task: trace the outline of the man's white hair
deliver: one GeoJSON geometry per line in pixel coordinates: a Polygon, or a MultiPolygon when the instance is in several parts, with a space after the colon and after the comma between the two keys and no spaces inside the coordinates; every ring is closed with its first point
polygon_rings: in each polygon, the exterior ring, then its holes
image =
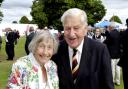
{"type": "Polygon", "coordinates": [[[115,22],[110,22],[110,27],[111,27],[115,28],[116,26],[115,22]]]}
{"type": "Polygon", "coordinates": [[[67,9],[69,10],[65,11],[61,18],[61,21],[64,26],[64,22],[66,18],[66,17],[71,16],[79,16],[79,14],[81,18],[81,22],[83,22],[86,26],[87,24],[87,16],[85,11],[77,8],[70,8],[72,9],[67,9]]]}

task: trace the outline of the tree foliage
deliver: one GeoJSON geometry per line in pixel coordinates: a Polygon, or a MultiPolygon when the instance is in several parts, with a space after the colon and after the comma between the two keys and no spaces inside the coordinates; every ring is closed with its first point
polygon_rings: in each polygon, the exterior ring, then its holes
{"type": "Polygon", "coordinates": [[[53,25],[51,26],[56,27],[60,30],[62,30],[62,26],[60,20],[60,18],[64,11],[70,8],[79,8],[85,10],[87,14],[88,18],[88,23],[92,25],[98,21],[101,20],[104,15],[105,15],[106,11],[101,1],[99,0],[36,0],[33,2],[31,14],[33,19],[36,24],[38,24],[39,28],[43,28],[44,26],[48,26],[53,25]]]}
{"type": "MultiPolygon", "coordinates": [[[[1,11],[0,12],[0,23],[2,20],[3,15],[1,11]]],[[[1,2],[2,4],[3,0],[0,0],[0,8],[1,6],[1,2]]]]}
{"type": "Polygon", "coordinates": [[[2,12],[0,12],[0,23],[2,20],[3,15],[2,12]]]}
{"type": "Polygon", "coordinates": [[[33,22],[34,22],[38,24],[39,28],[42,28],[48,24],[48,19],[45,12],[44,11],[44,1],[42,0],[36,0],[33,2],[31,16],[32,14],[33,22]]]}
{"type": "Polygon", "coordinates": [[[0,0],[0,3],[4,2],[2,1],[4,0],[0,0]]]}
{"type": "Polygon", "coordinates": [[[19,22],[23,24],[28,24],[29,23],[29,19],[25,16],[21,17],[21,18],[19,22]]]}
{"type": "Polygon", "coordinates": [[[114,21],[122,24],[122,22],[120,18],[117,16],[115,15],[111,17],[110,20],[110,21],[114,21]]]}

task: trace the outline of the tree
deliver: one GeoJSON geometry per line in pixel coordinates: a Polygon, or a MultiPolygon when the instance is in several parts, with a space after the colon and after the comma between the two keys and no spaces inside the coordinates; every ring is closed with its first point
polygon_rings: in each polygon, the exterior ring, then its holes
{"type": "Polygon", "coordinates": [[[4,2],[2,1],[4,0],[0,0],[0,3],[4,2]]]}
{"type": "Polygon", "coordinates": [[[57,27],[60,31],[62,28],[62,24],[61,26],[60,18],[64,11],[70,8],[76,7],[84,10],[87,12],[88,19],[88,23],[92,25],[98,21],[99,20],[101,20],[104,15],[105,15],[106,11],[100,0],[35,0],[33,3],[31,13],[32,17],[34,21],[34,22],[38,24],[39,28],[43,28],[45,26],[50,26],[57,27]]]}
{"type": "Polygon", "coordinates": [[[21,23],[28,24],[30,22],[29,19],[25,16],[21,17],[21,18],[19,22],[21,23]]]}
{"type": "MultiPolygon", "coordinates": [[[[0,12],[0,23],[2,20],[3,15],[1,11],[0,12]]],[[[0,8],[1,6],[1,2],[2,4],[3,0],[0,0],[0,8]]]]}
{"type": "Polygon", "coordinates": [[[33,3],[32,8],[32,12],[31,13],[33,20],[32,22],[36,22],[34,23],[38,24],[39,28],[42,28],[48,24],[48,20],[46,14],[46,12],[45,14],[43,10],[44,6],[44,1],[42,0],[35,0],[33,3]]]}
{"type": "Polygon", "coordinates": [[[114,15],[110,18],[110,22],[111,21],[117,22],[122,24],[122,21],[121,20],[118,16],[114,15]]]}
{"type": "Polygon", "coordinates": [[[2,12],[0,12],[0,23],[2,20],[3,15],[2,12]]]}
{"type": "Polygon", "coordinates": [[[89,5],[87,2],[86,7],[88,9],[84,10],[87,12],[88,20],[89,24],[93,25],[95,23],[99,21],[103,18],[106,13],[106,9],[105,8],[100,0],[93,0],[93,2],[89,2],[89,5]]]}

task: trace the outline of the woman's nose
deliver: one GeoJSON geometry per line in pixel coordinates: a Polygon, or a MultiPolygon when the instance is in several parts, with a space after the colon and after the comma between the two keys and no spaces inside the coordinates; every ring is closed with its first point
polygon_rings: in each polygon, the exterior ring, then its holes
{"type": "Polygon", "coordinates": [[[48,53],[48,49],[46,48],[44,48],[44,54],[47,55],[48,53]]]}

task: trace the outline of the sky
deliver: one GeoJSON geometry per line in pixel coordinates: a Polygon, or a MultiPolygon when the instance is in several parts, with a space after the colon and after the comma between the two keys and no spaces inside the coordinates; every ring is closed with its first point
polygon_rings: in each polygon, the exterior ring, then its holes
{"type": "Polygon", "coordinates": [[[18,21],[19,23],[19,19],[20,20],[22,16],[27,16],[27,17],[30,21],[32,18],[30,14],[32,2],[34,0],[4,0],[1,6],[1,10],[4,16],[2,22],[3,23],[12,23],[14,21],[18,21]]]}
{"type": "Polygon", "coordinates": [[[123,24],[126,24],[125,20],[128,18],[128,0],[102,0],[103,4],[104,4],[106,9],[107,9],[107,12],[104,18],[103,19],[109,20],[113,15],[117,15],[121,20],[123,24]]]}
{"type": "MultiPolygon", "coordinates": [[[[22,16],[27,16],[30,21],[32,18],[30,14],[32,2],[34,0],[4,0],[3,4],[2,2],[1,11],[3,12],[4,16],[2,23],[12,23],[14,21],[19,21],[22,16]]],[[[114,15],[120,16],[119,17],[123,23],[124,25],[125,23],[126,18],[128,18],[128,0],[102,0],[103,4],[104,4],[106,9],[107,9],[107,13],[103,19],[104,21],[104,19],[108,20],[114,15]]]]}

